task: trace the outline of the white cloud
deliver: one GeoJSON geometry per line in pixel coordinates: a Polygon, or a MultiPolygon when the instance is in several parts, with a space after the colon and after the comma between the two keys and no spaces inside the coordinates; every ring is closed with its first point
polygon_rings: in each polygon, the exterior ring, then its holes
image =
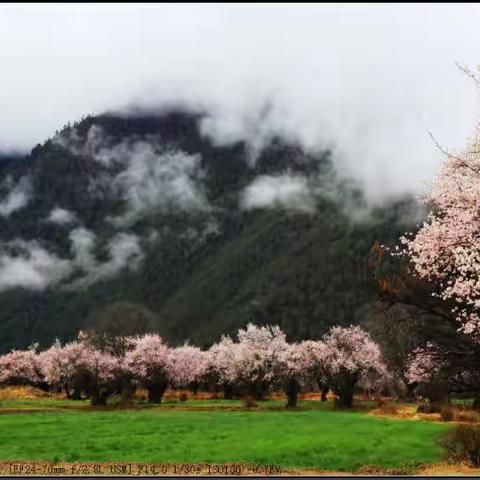
{"type": "Polygon", "coordinates": [[[89,230],[83,227],[78,227],[70,232],[69,237],[71,244],[71,250],[74,255],[75,264],[85,271],[92,269],[96,263],[95,257],[93,252],[96,242],[96,235],[89,230]]]}
{"type": "Polygon", "coordinates": [[[279,208],[307,213],[312,213],[315,209],[315,199],[306,177],[298,175],[288,174],[275,175],[277,176],[265,175],[258,176],[251,184],[246,187],[242,193],[240,203],[242,208],[246,210],[269,208],[279,208]]]}
{"type": "Polygon", "coordinates": [[[153,135],[134,136],[115,143],[98,125],[92,125],[86,134],[86,140],[82,140],[75,128],[56,136],[54,140],[59,145],[77,155],[86,155],[103,166],[104,170],[91,179],[89,187],[90,194],[100,197],[107,192],[109,196],[125,199],[126,205],[123,214],[107,218],[114,226],[121,228],[128,227],[140,219],[151,214],[179,209],[186,211],[208,210],[209,206],[203,188],[204,173],[201,167],[201,155],[190,155],[160,143],[159,139],[153,135]]]}
{"type": "Polygon", "coordinates": [[[50,222],[56,224],[63,225],[71,223],[75,221],[75,214],[69,210],[59,207],[54,207],[50,212],[46,220],[50,222]]]}
{"type": "Polygon", "coordinates": [[[8,189],[8,192],[0,203],[0,216],[9,217],[12,213],[25,207],[32,197],[32,188],[30,179],[28,177],[24,176],[15,184],[11,177],[7,177],[5,184],[8,189]]]}
{"type": "MultiPolygon", "coordinates": [[[[171,150],[164,146],[160,146],[155,139],[134,141],[126,140],[118,144],[110,146],[100,138],[101,134],[95,126],[95,148],[90,151],[93,158],[106,166],[116,164],[120,166],[120,173],[116,173],[114,177],[110,178],[109,185],[110,191],[126,200],[126,210],[122,215],[108,218],[116,227],[123,227],[131,225],[144,216],[160,211],[169,211],[173,208],[184,210],[208,210],[208,203],[203,191],[202,184],[204,174],[201,168],[199,155],[190,155],[180,151],[171,150]]],[[[91,146],[91,141],[87,139],[87,146],[91,146]]]]}
{"type": "Polygon", "coordinates": [[[118,175],[115,180],[115,184],[122,193],[127,202],[127,211],[122,217],[113,219],[116,225],[127,225],[147,214],[158,211],[169,211],[173,208],[178,208],[186,211],[207,209],[208,203],[201,188],[201,180],[202,174],[199,161],[201,157],[189,155],[181,152],[156,152],[151,144],[142,143],[136,145],[127,169],[118,175]]]}
{"type": "Polygon", "coordinates": [[[49,252],[34,241],[27,242],[18,240],[8,244],[7,246],[16,250],[15,254],[4,250],[0,255],[0,291],[18,287],[39,291],[51,286],[55,286],[70,275],[72,272],[72,265],[68,260],[62,259],[55,255],[49,252]]]}
{"type": "Polygon", "coordinates": [[[74,289],[91,285],[99,281],[113,277],[125,268],[133,270],[137,268],[143,259],[143,252],[139,242],[139,238],[135,235],[122,232],[117,234],[108,241],[107,248],[109,259],[104,262],[98,262],[94,254],[94,250],[96,243],[96,236],[90,231],[84,228],[77,228],[71,232],[70,238],[74,255],[73,265],[80,273],[78,278],[68,285],[68,288],[74,289]]]}
{"type": "Polygon", "coordinates": [[[72,289],[84,288],[98,282],[112,277],[125,268],[135,270],[143,259],[143,253],[137,236],[132,234],[118,233],[108,241],[106,246],[108,259],[103,262],[97,260],[94,251],[97,240],[94,233],[82,227],[73,230],[69,236],[71,243],[71,252],[74,258],[60,258],[57,254],[50,252],[36,241],[30,241],[16,240],[0,245],[0,292],[13,288],[19,287],[36,291],[40,291],[53,287],[72,289]]]}
{"type": "Polygon", "coordinates": [[[352,4],[220,5],[122,5],[118,4],[26,5],[5,4],[0,7],[0,61],[2,68],[1,108],[10,114],[0,118],[1,148],[29,148],[48,137],[65,123],[89,113],[98,113],[134,104],[150,107],[177,100],[209,108],[214,115],[203,127],[220,142],[247,136],[254,150],[276,129],[301,140],[306,146],[335,145],[339,165],[365,183],[372,198],[419,190],[438,167],[442,158],[426,132],[431,129],[440,143],[452,148],[460,148],[471,131],[479,110],[474,89],[453,65],[457,62],[474,67],[479,63],[480,24],[478,12],[462,5],[356,5],[352,4]],[[273,105],[272,112],[264,114],[267,102],[273,105]]]}

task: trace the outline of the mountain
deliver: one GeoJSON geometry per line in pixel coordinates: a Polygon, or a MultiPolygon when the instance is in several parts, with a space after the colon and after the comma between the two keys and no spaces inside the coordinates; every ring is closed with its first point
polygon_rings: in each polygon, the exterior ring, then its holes
{"type": "Polygon", "coordinates": [[[309,338],[324,332],[331,325],[363,322],[376,298],[369,281],[368,256],[374,242],[391,243],[415,221],[415,201],[405,198],[368,211],[362,189],[336,172],[330,151],[306,152],[297,143],[274,136],[260,135],[261,142],[241,141],[220,142],[205,133],[207,114],[176,109],[158,113],[122,115],[110,114],[89,117],[66,127],[26,156],[0,162],[0,350],[26,346],[35,340],[46,346],[56,337],[65,340],[73,337],[80,327],[129,333],[155,329],[173,343],[189,338],[203,346],[249,322],[280,324],[291,339],[309,338]]]}

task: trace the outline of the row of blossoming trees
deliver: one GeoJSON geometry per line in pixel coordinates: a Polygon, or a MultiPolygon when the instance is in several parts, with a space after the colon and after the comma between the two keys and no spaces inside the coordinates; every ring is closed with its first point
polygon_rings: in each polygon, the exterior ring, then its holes
{"type": "Polygon", "coordinates": [[[225,336],[206,351],[188,344],[170,348],[157,333],[134,337],[117,337],[108,341],[93,334],[80,333],[77,340],[62,345],[57,341],[48,350],[40,351],[34,346],[26,350],[14,350],[0,357],[0,383],[6,385],[25,384],[48,390],[64,391],[69,398],[89,397],[92,404],[105,404],[109,396],[117,393],[128,398],[137,387],[147,389],[149,402],[160,403],[167,388],[187,388],[195,391],[200,387],[211,389],[223,389],[226,399],[235,391],[258,400],[272,390],[284,390],[290,407],[296,406],[298,393],[304,388],[319,387],[324,395],[329,389],[335,394],[341,406],[351,407],[354,392],[359,389],[371,391],[379,387],[387,376],[387,370],[378,346],[367,333],[358,327],[334,327],[320,340],[289,343],[279,327],[260,327],[251,324],[238,331],[235,339],[225,336]]]}
{"type": "MultiPolygon", "coordinates": [[[[86,396],[95,404],[104,404],[113,393],[120,393],[127,397],[138,387],[146,388],[150,402],[160,402],[167,387],[223,389],[227,398],[233,390],[255,398],[261,397],[269,391],[283,389],[287,395],[289,406],[295,406],[300,388],[318,386],[324,395],[329,389],[335,394],[340,405],[351,406],[355,390],[374,390],[384,385],[389,378],[380,350],[367,333],[357,327],[334,327],[320,340],[289,343],[280,328],[248,326],[238,331],[235,339],[226,336],[205,351],[189,344],[171,348],[156,333],[137,337],[120,337],[107,341],[96,336],[80,333],[77,340],[63,345],[57,342],[48,349],[40,352],[34,347],[27,350],[15,350],[0,357],[0,384],[27,384],[46,389],[64,390],[69,397],[78,398],[86,396]]],[[[434,402],[447,392],[480,394],[480,128],[478,126],[472,141],[463,152],[449,155],[440,173],[423,199],[431,209],[431,213],[418,231],[403,238],[404,249],[401,253],[409,258],[412,274],[436,286],[435,295],[452,306],[452,312],[462,333],[471,343],[469,348],[454,342],[449,345],[428,342],[414,349],[405,367],[404,381],[415,387],[423,387],[423,396],[434,402]]]]}

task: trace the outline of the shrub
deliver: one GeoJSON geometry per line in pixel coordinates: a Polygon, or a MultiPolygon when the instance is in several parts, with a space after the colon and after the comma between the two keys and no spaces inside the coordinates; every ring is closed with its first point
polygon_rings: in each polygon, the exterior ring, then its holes
{"type": "Polygon", "coordinates": [[[182,392],[179,397],[179,400],[182,402],[184,402],[188,400],[188,395],[184,392],[182,392]]]}
{"type": "Polygon", "coordinates": [[[244,406],[247,408],[253,408],[257,407],[257,405],[253,398],[249,396],[246,396],[244,399],[244,406]]]}
{"type": "Polygon", "coordinates": [[[386,402],[385,400],[379,400],[376,410],[379,414],[388,415],[394,415],[398,414],[400,407],[398,404],[386,402]]]}
{"type": "Polygon", "coordinates": [[[419,405],[417,409],[417,413],[428,414],[433,413],[432,411],[432,407],[430,403],[423,403],[419,405]]]}
{"type": "Polygon", "coordinates": [[[429,403],[424,403],[419,405],[417,409],[417,413],[429,414],[436,413],[441,413],[442,408],[446,405],[444,404],[443,404],[435,402],[431,402],[429,403]]]}
{"type": "Polygon", "coordinates": [[[478,413],[472,410],[458,410],[456,413],[455,420],[461,422],[467,422],[474,423],[478,421],[478,413]]]}
{"type": "Polygon", "coordinates": [[[445,449],[444,455],[447,460],[455,462],[466,462],[471,466],[476,468],[480,467],[480,425],[476,424],[470,425],[461,425],[451,430],[441,438],[441,444],[445,449]]]}
{"type": "Polygon", "coordinates": [[[449,422],[453,421],[464,422],[468,422],[473,423],[477,421],[477,413],[473,410],[461,408],[457,406],[451,405],[442,405],[439,412],[443,421],[449,422]]]}
{"type": "Polygon", "coordinates": [[[440,413],[439,411],[442,420],[448,422],[452,421],[456,419],[457,410],[454,406],[450,405],[442,405],[440,408],[440,413]]]}
{"type": "Polygon", "coordinates": [[[428,400],[432,403],[440,403],[445,402],[448,398],[448,394],[449,390],[448,385],[443,382],[437,381],[433,381],[429,383],[423,383],[416,387],[415,391],[416,395],[428,400]]]}

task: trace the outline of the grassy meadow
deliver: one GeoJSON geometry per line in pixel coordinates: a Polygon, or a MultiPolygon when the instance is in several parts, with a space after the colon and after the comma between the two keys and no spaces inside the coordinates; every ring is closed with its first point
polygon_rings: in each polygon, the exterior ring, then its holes
{"type": "Polygon", "coordinates": [[[28,460],[56,462],[88,462],[208,463],[217,464],[232,462],[255,464],[276,465],[286,468],[327,470],[352,472],[371,465],[386,468],[402,468],[407,470],[421,464],[436,462],[442,457],[437,438],[450,426],[437,422],[407,419],[383,418],[371,415],[368,404],[363,404],[355,411],[335,411],[331,402],[301,401],[297,410],[285,410],[281,400],[260,402],[257,408],[245,409],[241,401],[210,400],[166,401],[160,406],[152,407],[140,401],[129,408],[108,407],[103,409],[92,409],[87,402],[44,398],[34,399],[7,399],[0,401],[0,460],[28,460]]]}

